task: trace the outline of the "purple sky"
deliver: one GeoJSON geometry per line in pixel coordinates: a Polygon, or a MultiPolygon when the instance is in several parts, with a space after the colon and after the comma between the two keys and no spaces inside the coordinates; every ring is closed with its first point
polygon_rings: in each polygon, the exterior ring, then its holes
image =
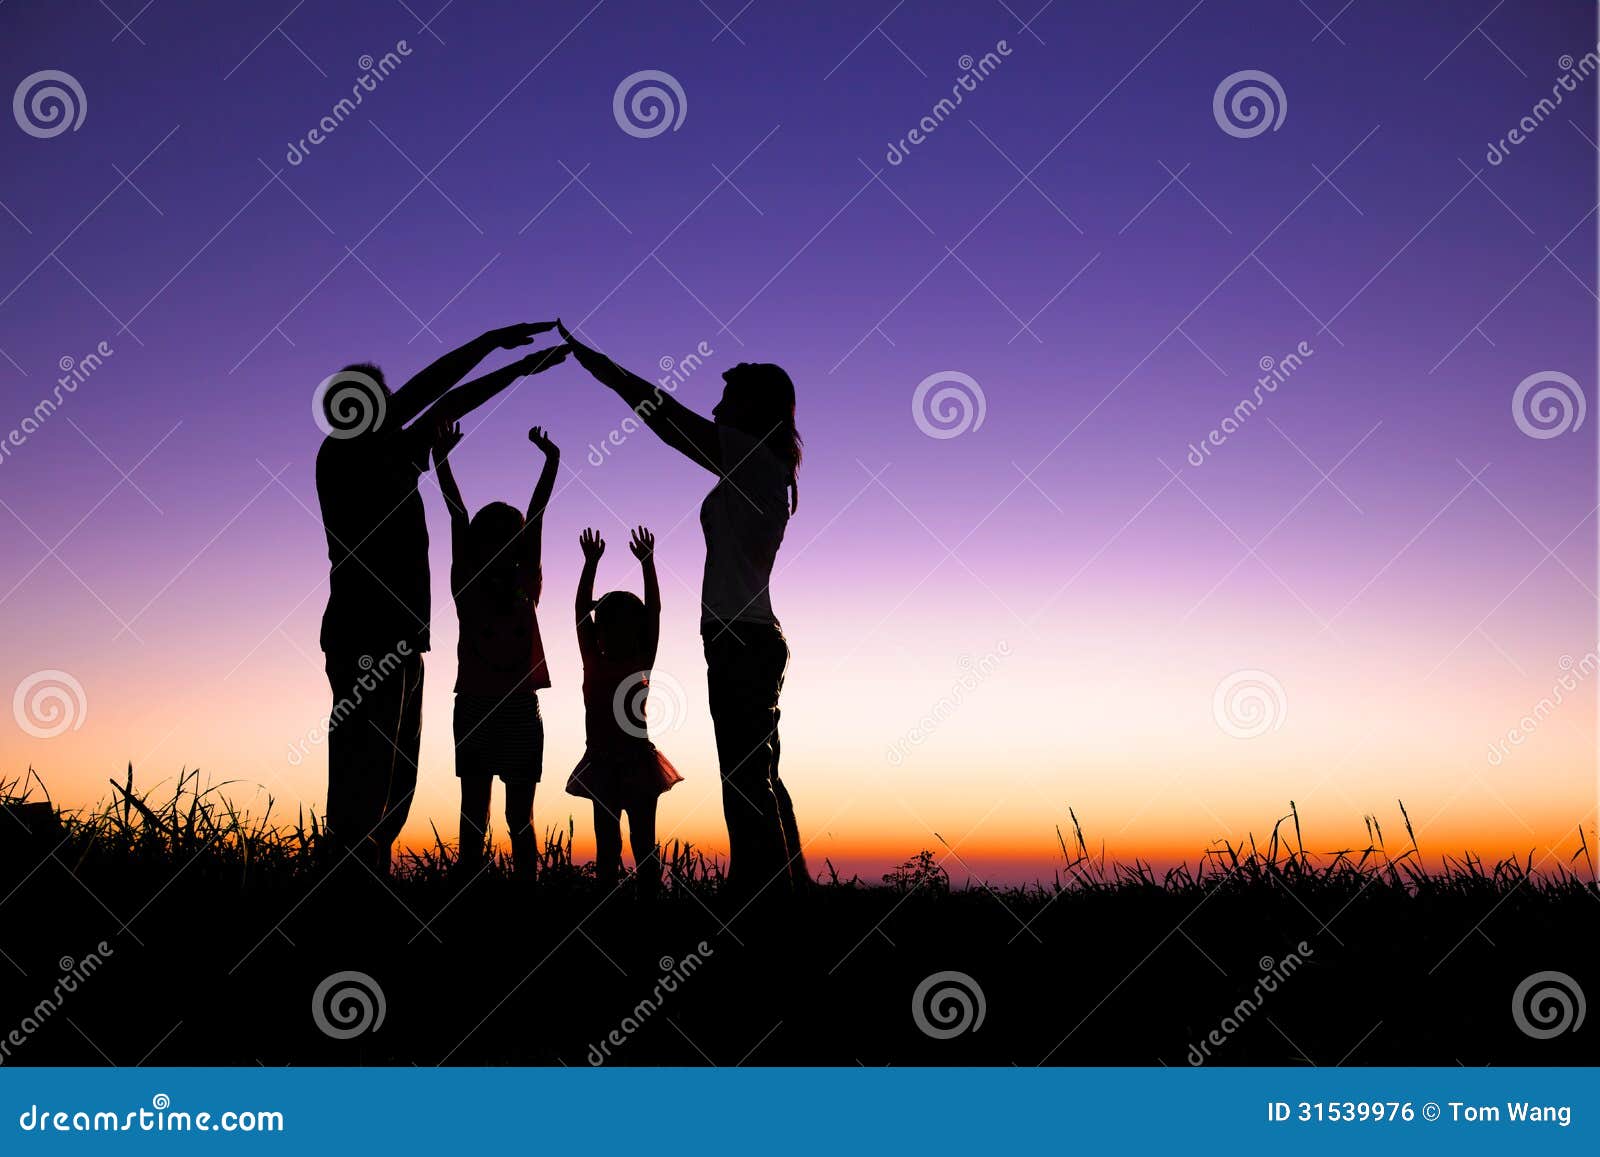
{"type": "MultiPolygon", "coordinates": [[[[945,837],[996,861],[1046,855],[1069,801],[1127,854],[1195,848],[1315,799],[1330,842],[1405,796],[1459,844],[1557,847],[1594,814],[1592,687],[1498,769],[1483,755],[1595,641],[1595,416],[1557,438],[1529,438],[1512,419],[1511,393],[1531,373],[1566,372],[1595,405],[1596,77],[1591,75],[1496,166],[1484,157],[1596,42],[1594,5],[1194,3],[942,4],[645,3],[450,4],[354,3],[151,4],[129,27],[93,0],[14,0],[0,8],[0,74],[9,90],[44,68],[71,73],[88,101],[81,128],[41,140],[8,121],[0,133],[0,439],[51,392],[57,364],[107,342],[115,353],[0,463],[0,685],[59,668],[85,687],[84,726],[50,740],[0,727],[0,776],[38,766],[61,798],[90,803],[128,758],[156,780],[188,765],[320,807],[324,756],[283,757],[327,709],[315,642],[327,569],[312,482],[311,390],[345,361],[376,359],[395,381],[488,326],[558,315],[640,373],[706,343],[714,352],[678,396],[708,409],[728,364],[773,359],[795,377],[809,456],[773,599],[795,646],[784,741],[803,821],[837,860],[872,865],[945,837]],[[1212,691],[1236,670],[1268,670],[1288,692],[1283,725],[1247,743],[1217,728],[1212,691]],[[646,139],[623,132],[612,112],[618,83],[641,69],[670,73],[687,99],[681,127],[646,139]],[[971,375],[986,402],[982,427],[933,439],[912,420],[917,383],[946,370],[971,375]],[[1220,81],[1247,68],[1270,73],[1287,97],[1278,129],[1239,139],[1213,118],[1220,81]],[[1306,343],[1306,362],[1198,468],[1184,460],[1276,360],[1306,343]],[[1010,53],[901,164],[884,156],[999,41],[1010,53]],[[285,155],[400,40],[410,53],[299,165],[285,155]],[[1002,640],[1011,654],[895,766],[884,758],[1002,640]]],[[[536,470],[523,436],[532,421],[551,426],[569,466],[547,530],[552,739],[540,822],[566,816],[559,786],[578,751],[577,660],[565,622],[580,526],[648,522],[661,534],[667,621],[661,664],[684,688],[682,727],[661,743],[689,778],[662,815],[716,844],[715,773],[695,631],[701,476],[642,434],[597,468],[584,460],[625,411],[571,365],[531,381],[471,422],[458,469],[468,501],[525,500],[536,470]]],[[[438,592],[419,815],[452,830],[448,728],[455,623],[443,589],[444,509],[428,482],[438,592]]],[[[635,581],[619,548],[602,567],[601,586],[635,581]]]]}

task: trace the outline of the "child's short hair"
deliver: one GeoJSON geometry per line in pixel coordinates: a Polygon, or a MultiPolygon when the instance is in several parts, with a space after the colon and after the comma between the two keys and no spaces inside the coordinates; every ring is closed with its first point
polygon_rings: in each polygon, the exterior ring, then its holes
{"type": "Polygon", "coordinates": [[[605,594],[595,603],[593,611],[597,642],[602,653],[612,659],[621,659],[633,656],[643,656],[646,649],[649,624],[649,614],[643,600],[629,591],[613,591],[605,594]]]}

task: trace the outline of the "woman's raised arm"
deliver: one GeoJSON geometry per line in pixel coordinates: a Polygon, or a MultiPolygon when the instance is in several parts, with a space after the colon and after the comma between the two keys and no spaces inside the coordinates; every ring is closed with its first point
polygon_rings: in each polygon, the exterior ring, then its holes
{"type": "Polygon", "coordinates": [[[574,358],[598,381],[618,394],[662,441],[714,474],[722,475],[720,445],[714,422],[688,408],[663,390],[618,365],[606,356],[576,340],[558,320],[557,326],[574,358]]]}

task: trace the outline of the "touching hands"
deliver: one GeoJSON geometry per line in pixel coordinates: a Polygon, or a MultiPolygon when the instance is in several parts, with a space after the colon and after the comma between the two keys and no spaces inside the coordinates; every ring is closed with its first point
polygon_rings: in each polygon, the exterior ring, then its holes
{"type": "Polygon", "coordinates": [[[442,424],[437,428],[432,452],[436,466],[444,463],[450,454],[463,438],[463,433],[459,423],[442,424]]]}
{"type": "Polygon", "coordinates": [[[548,457],[555,457],[559,455],[559,449],[550,437],[545,428],[535,425],[528,430],[528,439],[548,457]]]}
{"type": "Polygon", "coordinates": [[[530,344],[537,335],[547,332],[555,326],[555,322],[537,322],[535,323],[519,323],[486,332],[483,336],[497,348],[510,349],[530,344]]]}
{"type": "Polygon", "coordinates": [[[642,525],[633,530],[630,540],[630,550],[641,563],[647,562],[652,558],[655,542],[654,534],[642,525]]]}
{"type": "Polygon", "coordinates": [[[584,530],[580,536],[580,545],[586,562],[598,562],[605,549],[605,543],[596,530],[590,528],[584,530]]]}
{"type": "Polygon", "coordinates": [[[593,361],[602,358],[592,348],[577,340],[565,326],[561,320],[557,319],[555,325],[566,346],[580,363],[588,368],[593,361]]]}

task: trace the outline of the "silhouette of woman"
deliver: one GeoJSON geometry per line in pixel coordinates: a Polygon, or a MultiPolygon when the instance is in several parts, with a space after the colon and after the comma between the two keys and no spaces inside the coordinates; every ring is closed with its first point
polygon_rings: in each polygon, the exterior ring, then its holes
{"type": "Polygon", "coordinates": [[[797,473],[803,445],[795,423],[795,389],[784,369],[771,363],[742,363],[723,373],[725,389],[709,420],[574,338],[558,320],[558,328],[573,357],[600,383],[615,391],[662,441],[718,478],[699,512],[707,549],[702,592],[701,628],[708,671],[708,688],[719,759],[730,848],[728,889],[751,898],[764,892],[797,890],[810,882],[791,800],[779,774],[779,699],[790,652],[769,598],[769,580],[788,520],[798,505],[797,473]]]}

